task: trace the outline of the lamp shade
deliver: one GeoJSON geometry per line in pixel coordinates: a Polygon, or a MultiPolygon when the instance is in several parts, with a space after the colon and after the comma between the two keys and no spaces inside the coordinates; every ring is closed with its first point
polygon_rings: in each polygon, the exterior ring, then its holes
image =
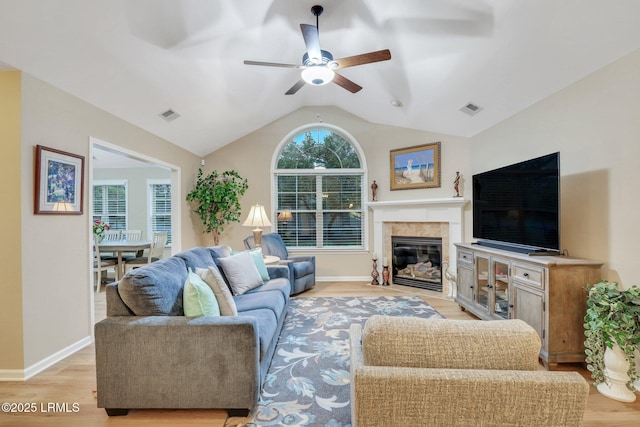
{"type": "Polygon", "coordinates": [[[291,221],[293,218],[291,210],[287,209],[284,210],[280,212],[279,212],[277,217],[278,221],[287,222],[287,221],[291,221]]]}
{"type": "Polygon", "coordinates": [[[257,204],[251,207],[249,214],[242,226],[260,227],[272,225],[267,216],[264,206],[257,204]]]}

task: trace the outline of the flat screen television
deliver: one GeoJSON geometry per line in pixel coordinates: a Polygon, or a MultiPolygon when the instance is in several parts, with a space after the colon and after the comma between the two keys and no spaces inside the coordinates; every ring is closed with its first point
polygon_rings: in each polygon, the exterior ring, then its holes
{"type": "Polygon", "coordinates": [[[478,244],[531,254],[557,254],[560,250],[560,153],[554,153],[474,175],[472,180],[473,192],[473,234],[478,244]]]}

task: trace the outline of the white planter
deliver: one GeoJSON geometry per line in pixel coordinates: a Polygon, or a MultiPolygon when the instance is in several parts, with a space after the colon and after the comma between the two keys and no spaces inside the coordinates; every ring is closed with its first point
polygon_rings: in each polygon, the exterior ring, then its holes
{"type": "Polygon", "coordinates": [[[625,360],[625,355],[621,348],[616,344],[613,349],[607,348],[604,355],[604,362],[605,366],[604,375],[607,381],[602,383],[597,386],[597,390],[606,397],[623,402],[634,402],[637,396],[626,386],[629,379],[627,372],[629,368],[629,363],[625,360]]]}
{"type": "MultiPolygon", "coordinates": [[[[634,357],[636,365],[636,369],[640,369],[640,349],[636,349],[635,354],[634,352],[634,357]]],[[[634,385],[635,389],[637,393],[640,393],[640,379],[636,381],[635,380],[634,385]]]]}

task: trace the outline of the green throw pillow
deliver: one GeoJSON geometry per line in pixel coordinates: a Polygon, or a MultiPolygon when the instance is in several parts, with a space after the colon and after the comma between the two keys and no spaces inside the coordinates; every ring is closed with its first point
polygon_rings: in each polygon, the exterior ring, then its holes
{"type": "Polygon", "coordinates": [[[212,316],[220,316],[220,311],[218,303],[212,290],[202,278],[190,269],[185,283],[183,293],[183,305],[185,316],[189,317],[212,316]]]}

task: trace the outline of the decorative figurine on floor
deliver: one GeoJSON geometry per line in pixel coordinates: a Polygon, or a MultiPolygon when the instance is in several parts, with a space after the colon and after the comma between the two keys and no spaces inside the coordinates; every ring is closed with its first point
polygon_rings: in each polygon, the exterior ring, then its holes
{"type": "Polygon", "coordinates": [[[456,177],[454,181],[454,188],[456,193],[454,197],[461,197],[459,191],[459,186],[461,177],[459,171],[456,172],[456,177]]]}
{"type": "Polygon", "coordinates": [[[379,281],[378,280],[379,274],[377,270],[377,256],[375,252],[372,256],[373,268],[371,275],[372,278],[371,285],[379,285],[379,281]]]}
{"type": "Polygon", "coordinates": [[[376,182],[376,180],[374,180],[371,186],[372,194],[372,201],[377,201],[377,190],[378,186],[376,182]]]}
{"type": "MultiPolygon", "coordinates": [[[[390,278],[389,267],[388,265],[383,265],[382,277],[383,281],[382,286],[390,286],[389,279],[390,278]]],[[[387,264],[386,262],[383,264],[387,264]]]]}

